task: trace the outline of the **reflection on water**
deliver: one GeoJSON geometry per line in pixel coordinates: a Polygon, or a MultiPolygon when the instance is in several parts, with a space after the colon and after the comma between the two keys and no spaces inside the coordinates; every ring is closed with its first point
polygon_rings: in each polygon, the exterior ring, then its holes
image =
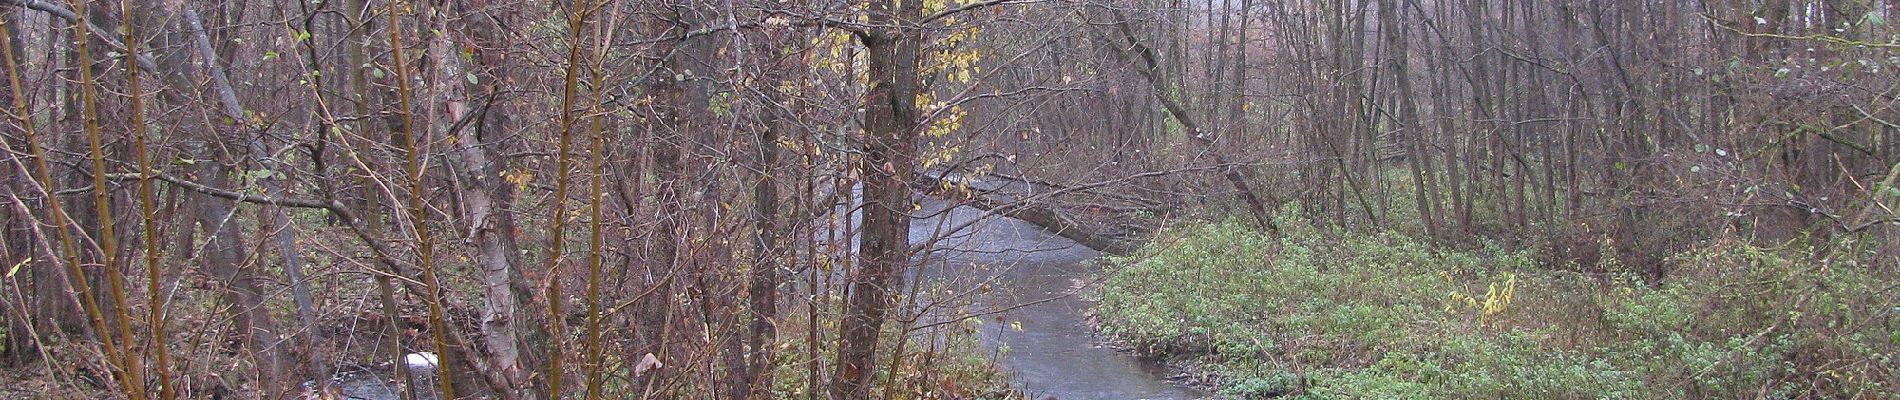
{"type": "MultiPolygon", "coordinates": [[[[394,384],[396,379],[388,377],[390,371],[383,369],[372,370],[364,369],[355,369],[338,373],[331,382],[332,390],[336,391],[339,398],[353,400],[397,400],[402,399],[398,391],[403,390],[401,386],[394,384]]],[[[419,377],[415,381],[416,399],[421,400],[431,400],[436,399],[433,378],[419,377]]],[[[412,374],[425,374],[429,371],[412,371],[412,374]]],[[[306,381],[306,386],[311,385],[306,381]]]]}
{"type": "MultiPolygon", "coordinates": [[[[996,289],[977,299],[980,308],[1006,307],[1040,301],[990,317],[982,330],[984,343],[992,349],[1007,348],[1001,363],[1018,376],[1020,386],[1035,398],[1052,397],[1064,400],[1197,399],[1205,396],[1199,392],[1167,382],[1164,367],[1100,345],[1085,322],[1085,313],[1092,302],[1071,294],[1095,273],[1087,261],[1101,255],[1020,220],[998,217],[976,224],[974,230],[956,233],[938,243],[926,278],[969,283],[999,274],[996,289]]],[[[981,215],[981,211],[961,206],[941,219],[922,219],[913,225],[913,241],[922,241],[933,235],[939,226],[953,226],[981,215]]],[[[930,215],[942,209],[942,202],[926,202],[925,214],[930,215]]]]}
{"type": "MultiPolygon", "coordinates": [[[[1085,262],[1101,255],[1022,221],[997,216],[940,239],[928,259],[922,278],[955,287],[989,282],[994,289],[976,299],[978,309],[994,309],[1036,303],[986,317],[981,336],[986,349],[1000,352],[1003,366],[1018,375],[1018,386],[1035,399],[1050,397],[1063,400],[1179,400],[1203,398],[1202,393],[1167,382],[1165,370],[1156,364],[1098,345],[1083,316],[1092,302],[1070,294],[1096,271],[1085,262]]],[[[379,371],[355,371],[339,375],[334,382],[346,399],[397,400],[396,385],[379,371]]],[[[962,206],[949,213],[938,213],[945,205],[940,201],[927,201],[921,214],[938,216],[914,222],[912,241],[920,244],[943,229],[977,218],[983,212],[962,206]]],[[[415,384],[420,399],[433,399],[432,384],[423,378],[415,384]]]]}

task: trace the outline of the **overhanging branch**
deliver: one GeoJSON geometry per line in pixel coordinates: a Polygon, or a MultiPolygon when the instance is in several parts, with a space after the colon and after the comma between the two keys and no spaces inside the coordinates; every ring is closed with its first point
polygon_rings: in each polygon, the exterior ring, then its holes
{"type": "MultiPolygon", "coordinates": [[[[22,7],[47,13],[51,15],[70,22],[78,20],[77,14],[72,10],[58,4],[40,0],[0,0],[0,3],[22,7]]],[[[114,50],[123,54],[127,52],[127,47],[109,34],[118,31],[101,28],[88,21],[88,30],[98,39],[114,50]]],[[[158,69],[155,62],[149,57],[141,54],[134,57],[135,63],[140,69],[148,72],[157,73],[158,69]]]]}

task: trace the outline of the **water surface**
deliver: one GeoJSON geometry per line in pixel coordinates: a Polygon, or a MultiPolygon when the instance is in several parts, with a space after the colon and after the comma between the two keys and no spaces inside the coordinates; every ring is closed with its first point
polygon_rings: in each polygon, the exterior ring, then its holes
{"type": "MultiPolygon", "coordinates": [[[[1074,293],[1096,276],[1097,271],[1089,261],[1102,255],[1024,221],[995,216],[938,241],[934,258],[925,264],[942,270],[926,276],[958,282],[989,281],[995,289],[976,298],[980,308],[1005,308],[1032,303],[987,318],[981,339],[990,350],[1008,348],[1000,354],[1003,366],[1017,375],[1019,387],[1038,399],[1050,396],[1063,400],[1174,400],[1203,398],[1205,394],[1168,382],[1165,367],[1101,345],[1086,322],[1086,312],[1093,302],[1074,293]]],[[[939,232],[939,227],[953,226],[980,216],[982,211],[962,206],[948,213],[938,213],[945,205],[926,201],[924,212],[942,219],[922,219],[913,225],[913,241],[922,241],[939,232]]]]}
{"type": "MultiPolygon", "coordinates": [[[[1203,393],[1168,382],[1165,369],[1153,362],[1100,345],[1084,319],[1092,302],[1074,293],[1097,274],[1089,261],[1102,255],[1023,221],[997,216],[986,218],[966,229],[947,234],[943,230],[982,217],[982,211],[963,206],[943,213],[944,201],[926,201],[918,214],[933,216],[914,221],[912,241],[919,244],[938,236],[930,255],[919,261],[924,270],[913,276],[948,286],[988,284],[992,289],[973,298],[976,310],[1008,310],[985,316],[980,340],[1016,378],[1016,385],[1036,400],[1051,397],[1062,400],[1182,400],[1203,398],[1203,393]]],[[[373,371],[357,371],[339,376],[336,382],[347,398],[372,400],[397,399],[392,381],[373,371]]],[[[434,397],[425,382],[418,389],[423,399],[434,397]]]]}

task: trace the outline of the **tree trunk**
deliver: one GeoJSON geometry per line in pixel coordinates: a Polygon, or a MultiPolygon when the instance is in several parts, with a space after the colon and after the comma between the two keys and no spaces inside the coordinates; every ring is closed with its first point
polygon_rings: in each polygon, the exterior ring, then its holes
{"type": "Polygon", "coordinates": [[[847,400],[870,399],[878,340],[891,303],[903,287],[903,275],[911,256],[909,249],[910,213],[914,205],[909,184],[916,164],[916,124],[922,32],[912,25],[922,16],[922,1],[877,0],[869,4],[869,29],[857,36],[866,49],[870,85],[865,93],[863,153],[855,168],[863,180],[862,231],[859,236],[860,260],[858,271],[851,275],[838,345],[839,359],[832,389],[835,398],[847,400]]]}
{"type": "Polygon", "coordinates": [[[530,389],[543,356],[534,353],[548,341],[545,323],[526,307],[533,304],[533,292],[521,270],[520,248],[515,238],[518,228],[513,211],[516,185],[504,181],[508,165],[505,155],[516,143],[512,116],[516,114],[515,97],[500,94],[514,83],[509,45],[497,24],[505,25],[516,17],[506,6],[486,1],[454,6],[452,13],[465,16],[451,23],[452,38],[445,38],[443,48],[477,49],[465,64],[462,58],[438,53],[438,83],[447,109],[445,126],[437,126],[456,138],[449,158],[461,194],[461,208],[468,239],[476,245],[475,265],[479,268],[483,302],[478,327],[489,371],[482,371],[503,387],[495,388],[503,398],[534,398],[539,392],[530,389]],[[466,43],[461,46],[452,46],[455,39],[466,43]],[[465,75],[476,77],[465,85],[465,75]]]}
{"type": "Polygon", "coordinates": [[[1404,33],[1406,28],[1400,24],[1400,4],[1393,0],[1380,0],[1379,5],[1380,28],[1391,51],[1385,56],[1388,72],[1393,75],[1398,106],[1400,135],[1394,139],[1401,141],[1408,152],[1407,158],[1414,183],[1414,192],[1417,209],[1426,229],[1426,236],[1434,240],[1440,238],[1440,230],[1435,213],[1437,206],[1434,191],[1435,178],[1430,170],[1432,163],[1425,141],[1427,137],[1419,118],[1408,70],[1409,40],[1404,33]]]}
{"type": "MultiPolygon", "coordinates": [[[[56,284],[41,285],[41,281],[54,282],[44,278],[57,275],[50,269],[54,264],[41,261],[59,257],[52,253],[36,258],[34,241],[46,240],[38,236],[34,218],[25,209],[12,204],[12,199],[33,197],[20,195],[34,192],[27,183],[31,173],[20,163],[19,170],[10,165],[0,169],[14,172],[0,179],[0,220],[0,253],[0,268],[20,268],[28,279],[13,281],[11,276],[6,288],[0,288],[0,295],[8,296],[0,300],[0,318],[6,318],[7,338],[0,353],[0,366],[11,367],[25,365],[39,358],[38,338],[26,333],[52,325],[41,323],[54,321],[57,316],[41,313],[50,304],[65,304],[62,296],[43,296],[39,292],[61,287],[56,284]],[[22,300],[17,303],[10,301],[16,298],[22,300]]],[[[21,48],[18,10],[10,8],[0,11],[1,40],[7,40],[9,60],[0,60],[10,67],[20,65],[21,55],[11,50],[21,48]]],[[[0,89],[0,106],[12,110],[18,100],[10,87],[0,89]]],[[[26,145],[9,140],[8,144],[15,147],[4,149],[12,154],[30,154],[26,145]]],[[[5,133],[8,137],[27,137],[10,126],[5,133]]]]}
{"type": "MultiPolygon", "coordinates": [[[[35,298],[35,294],[14,292],[29,288],[18,284],[10,277],[6,277],[7,282],[0,290],[0,317],[6,320],[6,339],[0,346],[0,367],[12,368],[25,365],[39,358],[38,337],[27,334],[34,331],[29,316],[32,308],[28,302],[35,298]]],[[[16,266],[26,271],[37,271],[28,267],[39,263],[34,260],[32,241],[38,239],[31,224],[33,219],[21,214],[26,211],[11,204],[11,199],[16,197],[21,185],[18,181],[29,175],[26,171],[19,171],[8,178],[0,179],[0,211],[0,242],[0,267],[10,270],[16,266]]],[[[59,298],[48,298],[39,301],[57,301],[59,298]]],[[[11,103],[9,98],[4,103],[11,103]]],[[[37,273],[29,272],[29,276],[37,273]]]]}
{"type": "Polygon", "coordinates": [[[1135,69],[1147,80],[1153,92],[1154,97],[1162,103],[1163,107],[1187,132],[1188,138],[1202,147],[1213,157],[1222,171],[1222,175],[1234,189],[1249,209],[1257,224],[1275,238],[1280,235],[1279,227],[1273,220],[1268,206],[1252,189],[1240,171],[1242,167],[1232,162],[1218,149],[1212,132],[1204,130],[1189,113],[1186,107],[1168,90],[1174,84],[1160,76],[1159,56],[1137,38],[1130,23],[1120,10],[1111,9],[1117,34],[1124,41],[1123,45],[1130,49],[1140,63],[1135,69]]]}
{"type": "MultiPolygon", "coordinates": [[[[761,111],[763,120],[756,141],[759,172],[753,187],[755,259],[751,266],[748,289],[749,307],[752,314],[751,327],[745,342],[753,352],[740,381],[746,398],[770,396],[773,384],[774,347],[776,343],[779,288],[783,279],[781,271],[785,264],[783,260],[791,255],[781,232],[779,189],[779,140],[794,129],[798,108],[786,102],[791,98],[782,88],[788,83],[795,82],[788,77],[798,66],[793,57],[785,57],[776,65],[765,66],[765,81],[768,87],[764,89],[761,111]]],[[[791,43],[793,38],[780,37],[775,41],[763,41],[759,54],[769,54],[777,49],[774,45],[791,43]]],[[[784,30],[780,34],[790,35],[800,31],[784,30]]]]}
{"type": "MultiPolygon", "coordinates": [[[[256,271],[260,269],[246,252],[247,245],[238,226],[238,214],[232,201],[207,195],[194,195],[197,223],[206,236],[202,255],[203,266],[222,286],[223,303],[229,304],[237,332],[255,356],[261,385],[268,399],[286,392],[283,383],[288,380],[279,342],[280,336],[268,309],[264,305],[264,295],[256,271]]],[[[220,150],[204,149],[216,154],[215,158],[197,160],[199,182],[214,187],[232,187],[229,177],[237,173],[234,156],[220,150]]]]}
{"type": "MultiPolygon", "coordinates": [[[[655,226],[647,241],[651,246],[641,292],[653,293],[641,299],[634,320],[636,335],[632,357],[648,353],[656,354],[661,360],[671,360],[674,343],[670,340],[675,310],[672,300],[675,293],[677,275],[680,271],[682,247],[688,234],[681,187],[688,180],[683,165],[686,138],[680,127],[687,122],[686,109],[691,106],[684,85],[675,77],[685,69],[675,50],[682,44],[677,40],[664,40],[654,44],[647,54],[660,60],[660,68],[641,83],[642,91],[653,97],[649,107],[631,106],[631,111],[654,115],[642,127],[651,146],[652,169],[656,180],[655,200],[656,206],[655,226]]],[[[652,37],[663,37],[687,30],[679,8],[663,7],[652,11],[655,15],[644,23],[652,37]]],[[[658,389],[674,371],[664,368],[641,375],[638,384],[648,393],[658,389]]]]}

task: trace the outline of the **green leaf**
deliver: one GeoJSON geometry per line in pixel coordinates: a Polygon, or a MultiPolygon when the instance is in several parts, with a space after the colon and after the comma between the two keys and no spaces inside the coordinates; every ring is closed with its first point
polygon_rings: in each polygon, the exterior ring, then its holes
{"type": "Polygon", "coordinates": [[[311,38],[311,34],[306,31],[298,31],[293,34],[293,40],[300,42],[309,40],[311,38]]]}
{"type": "Polygon", "coordinates": [[[11,278],[25,265],[32,261],[32,257],[28,257],[15,264],[9,268],[5,275],[6,278],[11,278]]]}
{"type": "Polygon", "coordinates": [[[380,79],[385,77],[385,73],[379,68],[371,68],[371,75],[376,78],[380,79]]]}
{"type": "Polygon", "coordinates": [[[268,50],[263,53],[263,60],[271,60],[279,57],[279,53],[272,51],[268,50]]]}
{"type": "Polygon", "coordinates": [[[479,84],[479,79],[475,74],[469,73],[464,75],[468,83],[473,84],[479,84]]]}

